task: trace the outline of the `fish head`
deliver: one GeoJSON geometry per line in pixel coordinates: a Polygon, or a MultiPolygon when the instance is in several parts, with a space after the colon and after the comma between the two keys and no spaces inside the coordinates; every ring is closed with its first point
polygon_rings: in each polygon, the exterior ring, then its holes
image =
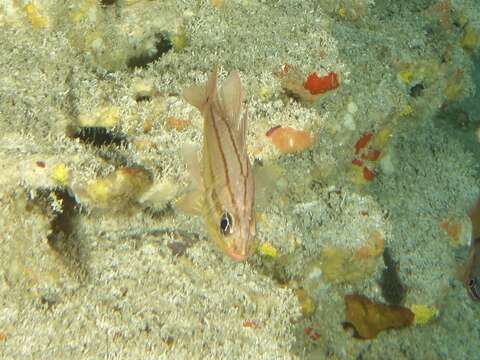
{"type": "Polygon", "coordinates": [[[228,256],[235,261],[244,261],[252,254],[255,248],[255,221],[253,193],[247,193],[245,198],[241,198],[242,201],[232,202],[229,194],[225,191],[213,197],[214,202],[207,206],[206,215],[207,231],[210,239],[228,256]]]}

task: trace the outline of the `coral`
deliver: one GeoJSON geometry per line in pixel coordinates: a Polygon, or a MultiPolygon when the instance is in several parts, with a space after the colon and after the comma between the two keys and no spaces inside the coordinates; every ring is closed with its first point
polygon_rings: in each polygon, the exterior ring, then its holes
{"type": "Polygon", "coordinates": [[[52,170],[51,176],[52,180],[62,186],[66,186],[68,182],[69,178],[69,171],[65,164],[60,163],[60,164],[55,165],[52,170]]]}
{"type": "Polygon", "coordinates": [[[341,247],[325,247],[322,252],[320,259],[323,279],[327,282],[332,283],[340,283],[344,282],[351,283],[357,282],[368,278],[375,270],[378,263],[374,257],[368,257],[356,256],[355,252],[341,247]]]}
{"type": "Polygon", "coordinates": [[[385,243],[384,239],[382,235],[378,230],[374,230],[371,234],[367,241],[356,249],[356,256],[360,258],[376,257],[382,254],[384,250],[385,243]]]}
{"type": "Polygon", "coordinates": [[[312,95],[322,94],[328,91],[336,89],[339,85],[338,75],[334,72],[330,72],[326,75],[320,77],[316,72],[312,72],[314,73],[309,74],[306,79],[304,83],[304,88],[308,90],[312,95]]]}
{"type": "Polygon", "coordinates": [[[479,36],[475,28],[472,27],[467,25],[464,31],[464,34],[460,41],[460,45],[466,50],[468,51],[472,51],[476,49],[479,43],[479,36]]]}
{"type": "Polygon", "coordinates": [[[394,305],[388,305],[376,303],[361,295],[355,294],[345,295],[346,317],[347,326],[352,325],[354,328],[357,336],[363,339],[373,339],[377,337],[378,333],[391,328],[401,328],[411,326],[414,320],[414,313],[407,308],[394,305]]]}
{"type": "Polygon", "coordinates": [[[414,315],[414,323],[420,325],[424,325],[429,323],[433,320],[438,317],[439,313],[439,311],[436,307],[419,304],[412,304],[411,309],[414,315]]]}
{"type": "Polygon", "coordinates": [[[150,174],[142,168],[130,168],[124,167],[117,170],[108,176],[103,178],[96,179],[90,182],[83,188],[77,189],[81,199],[89,204],[93,207],[106,208],[117,208],[119,209],[129,203],[136,201],[152,184],[150,174]]]}
{"type": "Polygon", "coordinates": [[[115,126],[118,122],[120,117],[120,109],[115,106],[107,105],[98,108],[91,112],[87,113],[83,113],[79,114],[78,120],[77,124],[82,127],[100,127],[111,128],[115,126]]]}
{"type": "Polygon", "coordinates": [[[285,64],[279,69],[274,70],[274,74],[280,81],[282,87],[286,94],[296,99],[298,99],[307,103],[312,103],[318,100],[326,93],[336,89],[340,84],[338,76],[336,72],[330,72],[323,76],[319,76],[315,71],[306,76],[299,70],[295,67],[289,64],[285,64]]]}
{"type": "Polygon", "coordinates": [[[457,216],[448,216],[442,220],[439,225],[442,230],[448,235],[451,245],[456,247],[469,245],[472,231],[472,226],[470,220],[465,216],[461,217],[457,216]]]}
{"type": "Polygon", "coordinates": [[[301,288],[300,288],[295,291],[300,305],[301,312],[303,316],[308,316],[312,315],[315,311],[316,306],[315,305],[314,301],[312,298],[305,289],[301,288]]]}
{"type": "Polygon", "coordinates": [[[261,244],[258,249],[258,252],[262,255],[274,258],[278,256],[278,250],[271,244],[267,242],[265,242],[261,244]]]}
{"type": "Polygon", "coordinates": [[[280,127],[282,126],[271,129],[267,134],[267,138],[268,136],[277,149],[282,153],[292,153],[299,152],[303,151],[308,148],[313,144],[313,139],[310,134],[307,130],[297,130],[290,127],[280,127]]]}
{"type": "Polygon", "coordinates": [[[41,13],[36,5],[32,2],[25,5],[24,10],[26,13],[29,21],[34,28],[47,28],[49,25],[49,18],[41,13]]]}

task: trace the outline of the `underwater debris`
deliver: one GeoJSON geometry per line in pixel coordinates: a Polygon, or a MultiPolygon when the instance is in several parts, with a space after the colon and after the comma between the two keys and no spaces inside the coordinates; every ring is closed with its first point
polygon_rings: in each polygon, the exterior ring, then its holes
{"type": "Polygon", "coordinates": [[[383,252],[383,259],[385,266],[382,272],[381,277],[379,281],[379,285],[381,288],[383,297],[388,303],[397,305],[402,304],[405,298],[406,294],[406,288],[400,279],[398,272],[398,263],[393,258],[388,247],[386,247],[383,252]]]}
{"type": "Polygon", "coordinates": [[[306,269],[314,269],[319,261],[322,273],[322,277],[326,282],[334,284],[339,283],[352,283],[357,282],[369,277],[376,269],[378,262],[376,257],[371,257],[363,258],[357,257],[354,250],[340,247],[325,246],[321,254],[320,259],[312,262],[306,269]]]}
{"type": "Polygon", "coordinates": [[[320,77],[315,71],[306,76],[296,68],[289,64],[285,64],[279,68],[273,71],[274,76],[278,78],[285,93],[295,99],[311,103],[313,103],[326,93],[337,88],[340,84],[338,76],[335,72],[328,72],[328,74],[320,77]]]}
{"type": "Polygon", "coordinates": [[[290,127],[286,127],[276,126],[267,131],[266,136],[270,138],[272,142],[278,150],[282,153],[292,153],[299,152],[303,151],[308,148],[313,144],[313,139],[310,134],[307,130],[297,130],[290,127]]]}
{"type": "Polygon", "coordinates": [[[373,180],[376,174],[376,173],[368,168],[369,167],[364,166],[363,169],[363,178],[367,181],[369,182],[373,180]]]}
{"type": "Polygon", "coordinates": [[[356,256],[359,258],[363,258],[376,257],[381,255],[384,250],[385,241],[380,232],[375,229],[370,235],[366,242],[356,249],[356,256]]]}
{"type": "Polygon", "coordinates": [[[354,145],[355,150],[354,153],[354,157],[351,163],[354,165],[352,181],[358,183],[363,183],[370,182],[375,178],[376,174],[375,169],[379,160],[381,159],[382,151],[391,135],[389,128],[386,128],[376,133],[370,131],[364,132],[354,145]]]}
{"type": "Polygon", "coordinates": [[[79,189],[79,195],[89,202],[91,206],[99,208],[113,208],[122,209],[128,203],[138,201],[140,196],[152,185],[152,175],[146,170],[139,167],[121,167],[106,177],[93,180],[86,185],[84,189],[79,189]]]}
{"type": "Polygon", "coordinates": [[[303,333],[307,336],[312,340],[315,341],[319,340],[321,337],[321,333],[317,331],[313,328],[309,326],[310,327],[305,327],[303,333]]]}
{"type": "Polygon", "coordinates": [[[242,324],[243,327],[248,328],[252,328],[254,329],[259,327],[259,325],[256,321],[252,320],[244,320],[242,324]]]}
{"type": "Polygon", "coordinates": [[[298,288],[300,289],[296,289],[295,293],[297,297],[298,301],[300,305],[300,309],[303,316],[307,317],[311,315],[315,312],[316,308],[314,300],[312,298],[306,290],[302,288],[298,288]]]}
{"type": "Polygon", "coordinates": [[[334,72],[330,72],[326,75],[321,77],[315,72],[314,73],[309,74],[304,84],[304,88],[308,90],[312,95],[322,94],[328,91],[336,89],[339,85],[338,75],[334,72]]]}
{"type": "Polygon", "coordinates": [[[412,325],[414,318],[414,314],[410,309],[396,305],[387,305],[373,302],[363,295],[355,294],[350,294],[345,296],[346,314],[346,321],[343,327],[347,329],[352,327],[355,331],[354,336],[363,339],[373,339],[382,331],[394,328],[403,328],[412,325]]]}
{"type": "Polygon", "coordinates": [[[180,132],[184,131],[186,129],[192,125],[192,122],[189,120],[182,119],[171,116],[167,118],[165,124],[165,128],[170,131],[173,130],[180,132]]]}
{"type": "Polygon", "coordinates": [[[359,154],[361,150],[365,148],[370,141],[373,135],[373,133],[371,132],[365,132],[356,143],[355,146],[355,154],[359,154]]]}

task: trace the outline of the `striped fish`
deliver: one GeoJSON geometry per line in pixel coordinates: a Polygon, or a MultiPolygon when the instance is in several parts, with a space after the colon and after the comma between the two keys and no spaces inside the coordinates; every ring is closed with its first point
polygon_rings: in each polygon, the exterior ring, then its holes
{"type": "Polygon", "coordinates": [[[480,237],[476,237],[478,238],[472,240],[469,256],[467,262],[466,270],[464,279],[464,283],[469,295],[472,299],[476,301],[480,301],[480,237]]]}
{"type": "Polygon", "coordinates": [[[470,297],[476,301],[480,301],[480,199],[478,199],[469,213],[472,225],[472,233],[470,249],[469,253],[464,269],[463,281],[470,297]]]}
{"type": "Polygon", "coordinates": [[[244,94],[238,72],[232,72],[224,82],[221,90],[217,92],[217,68],[215,67],[205,85],[197,85],[187,88],[183,94],[184,99],[198,109],[204,118],[203,137],[203,157],[201,165],[193,148],[183,148],[188,167],[196,185],[202,194],[200,202],[209,237],[226,255],[237,261],[243,261],[251,255],[254,249],[255,222],[254,205],[254,181],[250,162],[248,157],[246,143],[246,135],[247,117],[246,112],[241,116],[242,105],[244,94]]]}

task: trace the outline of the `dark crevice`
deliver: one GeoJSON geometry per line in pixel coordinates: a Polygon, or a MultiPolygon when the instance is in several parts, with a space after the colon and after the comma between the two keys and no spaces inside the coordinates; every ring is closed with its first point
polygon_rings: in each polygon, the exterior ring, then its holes
{"type": "Polygon", "coordinates": [[[87,274],[85,266],[85,252],[82,248],[81,243],[77,237],[75,232],[79,219],[80,211],[80,207],[75,198],[68,188],[44,188],[36,190],[36,196],[29,201],[29,207],[37,207],[41,212],[47,216],[50,222],[50,231],[47,237],[47,243],[59,256],[66,265],[83,279],[87,274]]]}
{"type": "Polygon", "coordinates": [[[153,51],[145,52],[136,56],[134,56],[127,60],[127,67],[130,69],[139,68],[143,68],[157,60],[166,53],[172,48],[172,44],[169,36],[165,33],[156,33],[155,36],[155,50],[153,51]]]}
{"type": "Polygon", "coordinates": [[[83,142],[89,144],[100,147],[101,146],[115,145],[120,146],[129,144],[125,135],[103,127],[82,127],[73,131],[71,137],[78,139],[83,142]]]}
{"type": "Polygon", "coordinates": [[[391,304],[398,305],[402,304],[405,299],[406,293],[406,288],[402,282],[399,276],[399,264],[393,258],[389,249],[386,247],[383,253],[383,258],[385,265],[385,267],[382,273],[379,283],[382,291],[382,295],[387,302],[391,304]]]}

